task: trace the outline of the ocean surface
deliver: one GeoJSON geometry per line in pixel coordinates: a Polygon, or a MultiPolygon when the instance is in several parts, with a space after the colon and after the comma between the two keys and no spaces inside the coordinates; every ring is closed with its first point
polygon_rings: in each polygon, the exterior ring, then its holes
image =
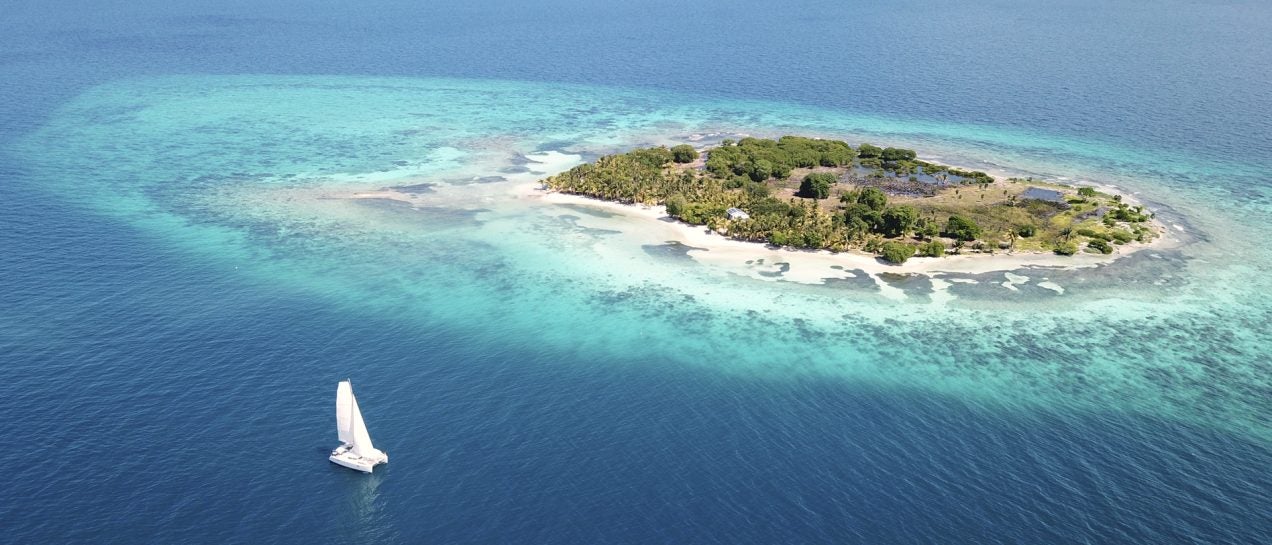
{"type": "Polygon", "coordinates": [[[1272,4],[1259,1],[992,1],[775,3],[406,1],[328,2],[15,2],[0,17],[0,413],[10,433],[0,456],[0,543],[1272,543],[1272,183],[1272,4]],[[689,248],[652,239],[649,222],[590,206],[543,203],[522,189],[537,179],[602,154],[631,147],[788,132],[914,147],[931,159],[1028,176],[1111,185],[1150,205],[1181,244],[1144,251],[1094,269],[874,278],[861,272],[818,283],[796,282],[785,263],[703,264],[689,248]],[[351,377],[372,437],[392,460],[368,476],[332,465],[334,384],[351,377]],[[414,192],[416,203],[355,196],[388,187],[414,192]]]}

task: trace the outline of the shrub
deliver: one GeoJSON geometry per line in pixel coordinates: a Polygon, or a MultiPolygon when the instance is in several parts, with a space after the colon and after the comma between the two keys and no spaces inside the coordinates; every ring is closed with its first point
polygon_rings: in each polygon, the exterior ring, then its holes
{"type": "Polygon", "coordinates": [[[1096,197],[1096,192],[1093,188],[1087,187],[1083,187],[1078,189],[1078,194],[1083,197],[1096,197]]]}
{"type": "Polygon", "coordinates": [[[1142,213],[1142,207],[1137,207],[1133,210],[1125,205],[1120,205],[1115,209],[1109,211],[1104,218],[1107,224],[1110,218],[1114,221],[1124,221],[1132,223],[1137,223],[1147,221],[1150,217],[1142,213]]]}
{"type": "Polygon", "coordinates": [[[1084,228],[1077,231],[1077,235],[1085,236],[1097,240],[1106,241],[1111,241],[1114,237],[1108,234],[1091,230],[1093,229],[1084,228]]]}
{"type": "Polygon", "coordinates": [[[678,217],[687,223],[695,225],[711,225],[712,221],[717,221],[725,216],[726,206],[718,204],[713,204],[689,202],[682,208],[681,213],[678,217]]]}
{"type": "Polygon", "coordinates": [[[823,199],[829,197],[831,185],[836,182],[835,176],[829,173],[815,172],[805,176],[801,184],[799,192],[801,196],[816,199],[823,199]]]}
{"type": "Polygon", "coordinates": [[[946,249],[943,243],[936,241],[931,241],[919,245],[918,250],[918,255],[929,257],[940,257],[944,255],[946,249]]]}
{"type": "Polygon", "coordinates": [[[916,249],[912,245],[891,241],[882,244],[880,248],[880,253],[883,259],[890,263],[898,264],[903,263],[915,254],[916,249]]]}
{"type": "Polygon", "coordinates": [[[819,163],[823,166],[850,166],[856,157],[856,152],[846,144],[840,141],[834,141],[822,140],[815,142],[814,147],[818,150],[819,156],[819,163]]]}
{"type": "Polygon", "coordinates": [[[748,174],[751,180],[758,182],[763,181],[772,176],[773,165],[769,161],[761,159],[751,164],[748,174]]]}
{"type": "Polygon", "coordinates": [[[919,218],[917,210],[910,206],[903,205],[886,208],[881,214],[882,226],[882,230],[885,235],[891,237],[896,237],[901,236],[913,230],[919,218]]]}
{"type": "Polygon", "coordinates": [[[940,231],[940,227],[938,223],[932,220],[925,218],[921,218],[916,227],[916,233],[923,237],[931,239],[939,235],[940,231]]]}
{"type": "Polygon", "coordinates": [[[863,158],[877,158],[883,153],[883,149],[868,143],[862,143],[858,149],[858,155],[863,158]]]}
{"type": "Polygon", "coordinates": [[[867,229],[872,230],[880,228],[883,224],[882,215],[877,211],[862,203],[857,202],[851,203],[844,207],[844,217],[846,225],[865,225],[867,229]]]}
{"type": "Polygon", "coordinates": [[[1131,232],[1121,229],[1117,229],[1110,233],[1111,237],[1118,243],[1123,244],[1135,240],[1136,237],[1131,232]]]}
{"type": "Polygon", "coordinates": [[[1088,248],[1096,250],[1103,254],[1111,254],[1113,250],[1112,246],[1106,241],[1098,239],[1093,239],[1088,242],[1088,248]]]}
{"type": "Polygon", "coordinates": [[[749,198],[753,200],[762,199],[771,195],[771,188],[767,185],[763,183],[749,182],[744,185],[744,190],[749,198]]]}
{"type": "Polygon", "coordinates": [[[635,160],[649,167],[656,168],[660,167],[672,161],[672,152],[665,147],[656,147],[652,148],[639,149],[629,153],[635,160]]]}
{"type": "Polygon", "coordinates": [[[1036,227],[1032,225],[1023,225],[1018,227],[1016,231],[1017,235],[1023,238],[1028,238],[1034,236],[1036,233],[1036,227]]]}
{"type": "Polygon", "coordinates": [[[815,230],[807,230],[803,235],[802,246],[809,248],[818,248],[822,247],[824,240],[820,232],[815,230]]]}
{"type": "Polygon", "coordinates": [[[670,149],[675,163],[690,163],[698,159],[699,153],[690,145],[684,144],[674,146],[670,149]]]}
{"type": "Polygon", "coordinates": [[[1054,249],[1054,253],[1067,256],[1076,254],[1078,250],[1078,245],[1073,242],[1066,241],[1057,243],[1054,249]]]}
{"type": "Polygon", "coordinates": [[[953,215],[948,219],[946,229],[946,234],[951,237],[964,241],[971,241],[977,239],[981,234],[981,228],[972,220],[960,215],[953,215]]]}
{"type": "Polygon", "coordinates": [[[880,211],[886,207],[887,201],[887,197],[885,193],[879,189],[874,187],[867,187],[858,192],[856,202],[864,205],[873,210],[880,211]]]}
{"type": "Polygon", "coordinates": [[[680,216],[688,205],[687,199],[681,194],[677,193],[667,198],[666,203],[666,210],[669,215],[676,217],[680,216]]]}
{"type": "MultiPolygon", "coordinates": [[[[791,210],[791,206],[786,202],[777,198],[767,197],[761,199],[753,200],[749,207],[751,213],[753,217],[764,215],[786,216],[791,210]]],[[[756,184],[765,187],[761,184],[756,184]]]]}
{"type": "Polygon", "coordinates": [[[889,147],[882,150],[879,157],[885,161],[893,161],[914,160],[916,157],[916,152],[913,150],[889,147]]]}

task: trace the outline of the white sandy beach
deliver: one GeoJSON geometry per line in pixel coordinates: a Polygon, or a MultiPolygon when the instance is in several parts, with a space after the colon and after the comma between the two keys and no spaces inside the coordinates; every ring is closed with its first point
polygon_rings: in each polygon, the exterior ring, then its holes
{"type": "Polygon", "coordinates": [[[517,186],[517,197],[552,204],[565,204],[591,207],[628,217],[643,219],[647,223],[641,226],[642,237],[652,241],[677,242],[694,248],[688,254],[701,263],[735,269],[740,267],[754,269],[761,259],[763,264],[786,263],[790,269],[780,276],[782,280],[821,284],[827,278],[849,278],[861,272],[874,276],[884,273],[938,276],[943,273],[975,274],[1031,268],[1056,268],[1071,269],[1097,267],[1137,252],[1152,248],[1165,249],[1173,244],[1172,232],[1166,231],[1149,243],[1136,243],[1117,246],[1115,252],[1109,255],[1082,253],[1071,256],[1064,256],[1047,253],[998,252],[993,254],[968,253],[935,258],[915,257],[900,265],[886,263],[872,255],[858,252],[837,253],[774,247],[757,243],[734,240],[705,228],[673,220],[662,206],[629,205],[547,190],[539,183],[517,186]]]}

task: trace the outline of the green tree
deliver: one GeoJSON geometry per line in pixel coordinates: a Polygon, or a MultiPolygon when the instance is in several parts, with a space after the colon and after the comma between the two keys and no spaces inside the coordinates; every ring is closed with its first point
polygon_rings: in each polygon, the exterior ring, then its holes
{"type": "Polygon", "coordinates": [[[915,228],[917,234],[927,239],[932,239],[940,234],[940,226],[936,221],[926,218],[920,218],[915,228]]]}
{"type": "Polygon", "coordinates": [[[757,200],[767,198],[771,193],[771,188],[767,185],[763,183],[753,182],[749,182],[743,186],[743,188],[748,197],[753,200],[757,200]]]}
{"type": "Polygon", "coordinates": [[[658,168],[672,161],[672,152],[665,147],[656,147],[634,150],[630,155],[639,162],[649,167],[658,168]]]}
{"type": "Polygon", "coordinates": [[[889,147],[882,150],[879,157],[885,161],[911,161],[915,159],[917,155],[915,151],[907,149],[889,147]]]}
{"type": "Polygon", "coordinates": [[[881,228],[883,222],[881,213],[864,204],[857,202],[848,204],[844,208],[844,219],[846,225],[864,225],[867,231],[873,231],[881,228]]]}
{"type": "Polygon", "coordinates": [[[819,164],[822,166],[831,167],[851,165],[853,161],[856,157],[856,153],[846,144],[842,142],[832,141],[819,141],[819,164]]]}
{"type": "Polygon", "coordinates": [[[802,181],[799,192],[801,196],[816,199],[823,199],[829,197],[831,185],[837,181],[833,174],[821,172],[815,172],[806,175],[802,181]]]}
{"type": "Polygon", "coordinates": [[[881,156],[883,149],[868,143],[864,143],[859,146],[857,151],[859,156],[863,158],[876,158],[881,156]]]}
{"type": "Polygon", "coordinates": [[[1078,246],[1076,243],[1069,241],[1059,241],[1056,245],[1053,251],[1059,255],[1074,255],[1078,250],[1078,246]]]}
{"type": "Polygon", "coordinates": [[[886,207],[887,203],[887,197],[885,193],[879,189],[874,187],[865,187],[857,195],[857,202],[865,205],[873,210],[880,211],[886,207]]]}
{"type": "Polygon", "coordinates": [[[723,177],[732,174],[731,164],[728,155],[719,151],[725,148],[718,148],[710,152],[705,163],[706,169],[713,174],[723,177]]]}
{"type": "Polygon", "coordinates": [[[890,263],[899,264],[903,263],[915,254],[916,250],[914,246],[894,241],[889,241],[882,244],[880,248],[880,254],[884,260],[890,263]]]}
{"type": "Polygon", "coordinates": [[[881,214],[882,224],[882,230],[885,235],[889,237],[895,237],[902,236],[913,230],[919,218],[918,212],[915,208],[906,205],[887,207],[881,214]]]}
{"type": "Polygon", "coordinates": [[[690,145],[684,144],[674,146],[670,150],[673,157],[673,161],[677,163],[690,163],[698,159],[699,153],[690,145]]]}
{"type": "Polygon", "coordinates": [[[687,199],[681,193],[676,193],[667,198],[666,203],[666,210],[668,214],[674,217],[679,217],[688,205],[687,199]]]}
{"type": "Polygon", "coordinates": [[[1120,244],[1125,244],[1135,239],[1135,235],[1128,231],[1121,229],[1116,229],[1110,232],[1111,237],[1120,244]]]}
{"type": "Polygon", "coordinates": [[[971,241],[977,239],[981,234],[981,228],[972,220],[960,215],[951,215],[947,222],[946,229],[946,234],[951,237],[963,241],[971,241]]]}
{"type": "Polygon", "coordinates": [[[945,253],[945,245],[938,241],[930,241],[920,245],[918,249],[918,254],[922,256],[933,257],[942,257],[945,253]]]}
{"type": "Polygon", "coordinates": [[[754,162],[747,173],[752,180],[758,182],[766,180],[772,176],[773,166],[771,162],[766,160],[761,159],[754,162]]]}
{"type": "Polygon", "coordinates": [[[1083,197],[1095,197],[1096,193],[1095,189],[1088,187],[1083,187],[1078,189],[1078,194],[1083,197]]]}

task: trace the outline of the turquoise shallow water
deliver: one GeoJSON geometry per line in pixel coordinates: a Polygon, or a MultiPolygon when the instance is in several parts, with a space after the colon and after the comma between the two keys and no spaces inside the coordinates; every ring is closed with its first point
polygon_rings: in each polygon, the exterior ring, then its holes
{"type": "MultiPolygon", "coordinates": [[[[1086,142],[990,129],[880,120],[770,102],[713,100],[700,96],[584,86],[436,79],[250,76],[148,78],[101,86],[68,103],[24,145],[44,189],[126,222],[219,263],[225,274],[265,279],[285,289],[424,327],[439,321],[483,335],[527,337],[555,349],[681,361],[726,372],[781,377],[824,374],[931,389],[1014,406],[1073,404],[1097,410],[1144,411],[1266,438],[1269,364],[1265,355],[1269,310],[1247,294],[1267,289],[1266,260],[1218,211],[1234,207],[1255,218],[1267,216],[1258,198],[1232,203],[1226,190],[1185,185],[1211,165],[1086,142]],[[1145,252],[1095,271],[1023,270],[1025,290],[1002,286],[1003,273],[974,275],[948,289],[954,303],[934,303],[931,283],[920,279],[897,285],[905,301],[886,300],[873,283],[821,286],[766,282],[652,252],[620,235],[645,228],[638,220],[604,224],[606,212],[542,204],[516,196],[516,187],[586,158],[635,145],[695,140],[703,135],[802,132],[917,145],[940,143],[935,155],[958,164],[992,165],[1019,159],[1023,173],[1109,182],[1098,165],[1103,153],[1114,181],[1164,210],[1164,220],[1188,229],[1184,248],[1145,252]],[[422,183],[434,184],[415,206],[382,199],[350,200],[358,192],[422,183]],[[1043,278],[1062,287],[1062,295],[1036,286],[1043,278]],[[562,153],[557,165],[538,153],[562,153]]],[[[1225,164],[1232,176],[1249,175],[1259,166],[1225,164]]]]}
{"type": "Polygon", "coordinates": [[[1272,12],[1264,2],[811,2],[798,9],[745,0],[728,9],[652,0],[623,5],[559,0],[544,4],[380,0],[348,6],[308,2],[143,2],[17,4],[0,17],[0,307],[0,412],[18,433],[0,456],[8,477],[0,491],[1,540],[23,543],[1264,543],[1272,541],[1272,426],[1268,233],[1272,136],[1267,58],[1272,12]],[[668,225],[584,204],[548,204],[520,185],[598,154],[651,143],[706,142],[740,132],[768,135],[796,132],[911,146],[942,162],[1115,186],[1150,204],[1184,244],[1142,252],[1104,267],[880,279],[826,267],[827,282],[782,253],[738,262],[666,242],[668,225]],[[373,437],[393,461],[365,477],[329,464],[333,384],[352,377],[373,437]],[[350,197],[406,185],[410,202],[350,197]],[[912,30],[881,23],[901,16],[924,22],[912,30]]]}

